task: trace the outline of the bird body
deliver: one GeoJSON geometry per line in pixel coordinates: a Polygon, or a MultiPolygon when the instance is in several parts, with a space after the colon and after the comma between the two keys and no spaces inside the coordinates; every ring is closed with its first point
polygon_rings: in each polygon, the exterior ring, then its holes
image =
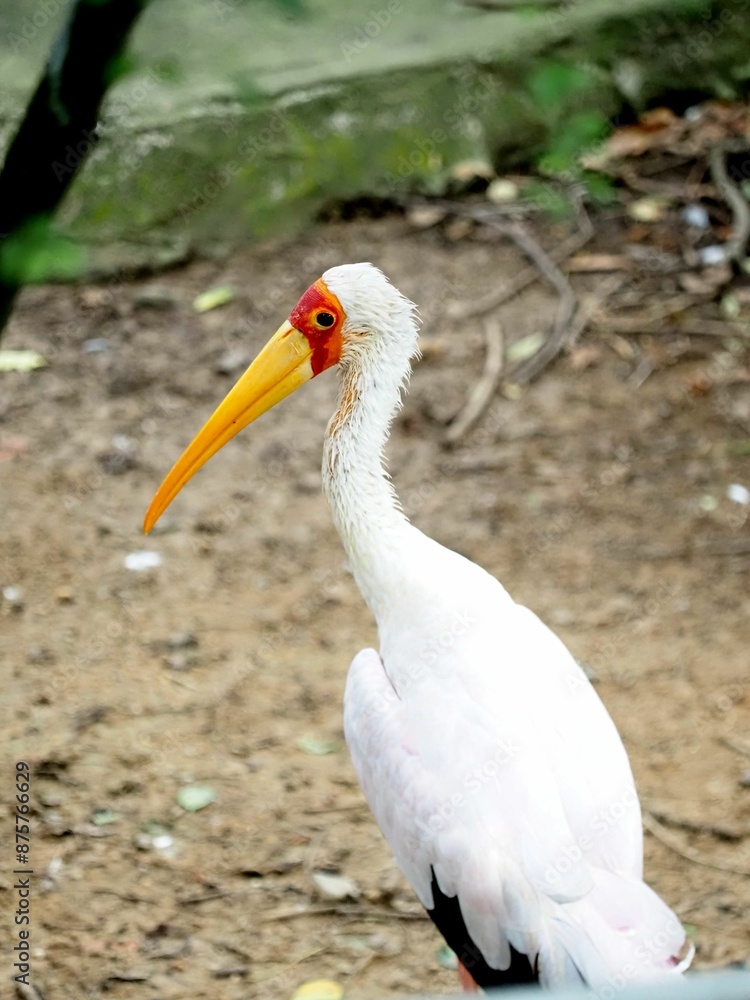
{"type": "Polygon", "coordinates": [[[363,649],[350,665],[344,700],[344,731],[363,792],[405,876],[462,963],[481,987],[537,980],[550,987],[581,981],[598,988],[680,973],[687,963],[684,929],[665,903],[643,882],[641,813],[627,756],[614,724],[584,673],[563,644],[530,610],[515,603],[499,582],[475,564],[424,535],[406,520],[383,468],[383,449],[418,342],[414,307],[372,264],[333,267],[303,296],[294,311],[169,474],[146,516],[148,527],[192,474],[239,429],[306,379],[337,363],[341,370],[339,403],[327,431],[323,464],[323,486],[358,586],[378,623],[379,650],[363,649]]]}

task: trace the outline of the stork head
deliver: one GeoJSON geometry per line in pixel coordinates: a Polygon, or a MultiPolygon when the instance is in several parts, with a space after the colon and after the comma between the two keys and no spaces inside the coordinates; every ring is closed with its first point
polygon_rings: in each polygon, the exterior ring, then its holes
{"type": "Polygon", "coordinates": [[[323,371],[340,363],[344,366],[363,363],[365,357],[388,353],[410,357],[416,349],[416,329],[413,304],[400,293],[377,268],[367,262],[331,268],[303,294],[289,315],[176,462],[155,494],[144,519],[144,530],[148,533],[179,491],[210,458],[242,429],[304,383],[323,371]]]}

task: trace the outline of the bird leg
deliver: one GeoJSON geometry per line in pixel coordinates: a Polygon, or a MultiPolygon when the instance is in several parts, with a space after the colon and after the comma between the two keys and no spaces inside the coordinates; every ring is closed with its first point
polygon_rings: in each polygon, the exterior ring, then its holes
{"type": "Polygon", "coordinates": [[[458,964],[458,974],[462,989],[465,992],[478,992],[478,988],[477,984],[467,969],[459,959],[458,964]]]}

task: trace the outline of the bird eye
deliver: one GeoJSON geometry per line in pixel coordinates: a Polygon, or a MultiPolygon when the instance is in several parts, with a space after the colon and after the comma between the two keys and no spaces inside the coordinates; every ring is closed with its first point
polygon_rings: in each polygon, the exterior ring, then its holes
{"type": "Polygon", "coordinates": [[[321,311],[316,314],[315,319],[316,325],[321,328],[329,328],[335,324],[335,318],[332,313],[325,311],[321,311]]]}

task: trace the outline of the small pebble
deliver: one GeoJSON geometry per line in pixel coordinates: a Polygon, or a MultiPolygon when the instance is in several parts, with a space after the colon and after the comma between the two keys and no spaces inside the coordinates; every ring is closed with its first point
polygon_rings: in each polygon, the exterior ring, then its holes
{"type": "Polygon", "coordinates": [[[29,649],[27,653],[27,660],[30,664],[37,665],[46,664],[54,662],[54,655],[51,650],[40,646],[34,646],[29,649]]]}
{"type": "Polygon", "coordinates": [[[103,353],[110,350],[111,348],[110,342],[104,338],[91,338],[83,342],[83,351],[88,354],[103,353]]]}
{"type": "Polygon", "coordinates": [[[198,665],[200,661],[200,657],[195,654],[191,654],[181,651],[173,653],[166,657],[166,663],[169,668],[178,672],[184,672],[198,665]]]}
{"type": "Polygon", "coordinates": [[[722,245],[712,245],[698,249],[698,258],[700,263],[705,266],[712,266],[726,262],[726,248],[722,245]]]}
{"type": "Polygon", "coordinates": [[[2,594],[3,600],[9,604],[15,610],[21,610],[24,606],[23,591],[21,587],[14,585],[8,585],[2,588],[2,594]]]}
{"type": "Polygon", "coordinates": [[[194,633],[187,631],[173,633],[167,641],[167,645],[172,649],[178,650],[179,649],[194,648],[198,646],[198,640],[194,633]]]}
{"type": "Polygon", "coordinates": [[[501,204],[517,200],[519,193],[518,185],[506,178],[497,178],[491,182],[487,189],[486,196],[489,201],[495,204],[501,204]]]}
{"type": "Polygon", "coordinates": [[[709,217],[705,208],[699,204],[690,204],[683,209],[682,216],[683,220],[690,226],[701,229],[705,229],[709,228],[709,217]]]}
{"type": "Polygon", "coordinates": [[[62,585],[57,588],[55,592],[55,598],[60,603],[72,603],[74,600],[74,593],[72,587],[68,585],[62,585]]]}
{"type": "Polygon", "coordinates": [[[312,879],[321,898],[334,901],[340,901],[346,899],[358,900],[362,892],[353,879],[345,875],[323,871],[315,871],[312,875],[312,879]]]}
{"type": "Polygon", "coordinates": [[[147,550],[142,550],[133,552],[127,554],[124,559],[124,565],[126,569],[133,571],[140,572],[161,566],[163,562],[163,558],[160,553],[147,550]]]}
{"type": "Polygon", "coordinates": [[[727,488],[727,498],[739,504],[744,505],[750,504],[750,491],[744,485],[734,483],[727,488]]]}

